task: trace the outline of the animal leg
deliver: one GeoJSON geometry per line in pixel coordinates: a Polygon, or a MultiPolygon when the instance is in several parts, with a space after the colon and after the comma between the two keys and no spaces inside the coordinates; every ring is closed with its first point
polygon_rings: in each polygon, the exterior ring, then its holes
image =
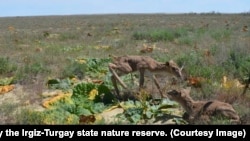
{"type": "Polygon", "coordinates": [[[161,95],[161,98],[165,97],[163,95],[163,93],[160,87],[159,82],[156,78],[154,74],[153,77],[153,79],[155,84],[161,95]]]}
{"type": "Polygon", "coordinates": [[[112,75],[111,78],[112,83],[118,96],[120,96],[120,93],[117,85],[116,78],[115,79],[114,75],[112,75]]]}
{"type": "Polygon", "coordinates": [[[216,108],[216,113],[219,115],[221,115],[228,118],[233,122],[235,123],[239,123],[240,122],[240,118],[238,114],[237,114],[235,110],[234,110],[230,107],[222,107],[224,106],[220,107],[217,109],[216,108]]]}
{"type": "Polygon", "coordinates": [[[140,69],[139,71],[140,75],[139,78],[140,76],[139,80],[140,78],[139,83],[139,87],[142,88],[144,84],[144,74],[145,70],[144,69],[140,69]]]}
{"type": "Polygon", "coordinates": [[[120,78],[114,70],[111,65],[110,63],[109,68],[109,69],[115,79],[117,79],[119,83],[120,83],[123,88],[127,89],[127,86],[126,85],[120,78]]]}

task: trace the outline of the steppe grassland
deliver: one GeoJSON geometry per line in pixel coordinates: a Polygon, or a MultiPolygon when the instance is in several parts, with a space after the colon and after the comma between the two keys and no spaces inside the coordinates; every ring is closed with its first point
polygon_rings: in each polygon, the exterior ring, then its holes
{"type": "Polygon", "coordinates": [[[219,14],[193,14],[171,15],[164,14],[134,15],[88,15],[66,16],[17,17],[12,17],[0,18],[0,28],[1,32],[0,39],[0,66],[0,77],[14,77],[14,83],[20,84],[26,87],[34,99],[39,99],[39,94],[45,89],[48,78],[63,78],[74,75],[75,71],[71,69],[74,64],[72,60],[84,58],[108,58],[110,54],[117,55],[148,55],[160,61],[165,61],[171,59],[176,60],[180,65],[184,64],[187,71],[192,77],[201,77],[206,80],[202,85],[202,91],[199,89],[194,89],[194,97],[198,99],[205,99],[214,98],[229,102],[235,105],[241,115],[249,115],[249,108],[250,89],[246,92],[243,98],[241,94],[242,90],[230,85],[221,88],[223,76],[226,76],[230,80],[241,79],[244,77],[249,77],[250,70],[244,73],[240,66],[243,64],[249,65],[250,39],[250,32],[248,29],[250,21],[249,14],[237,14],[233,15],[219,14]],[[152,47],[154,52],[146,53],[141,53],[141,49],[146,47],[152,47]]]}

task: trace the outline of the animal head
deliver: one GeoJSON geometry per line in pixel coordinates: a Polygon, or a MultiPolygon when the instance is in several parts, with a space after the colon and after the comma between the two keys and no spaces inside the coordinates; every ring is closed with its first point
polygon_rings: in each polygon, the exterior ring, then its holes
{"type": "Polygon", "coordinates": [[[189,88],[178,90],[173,89],[175,90],[171,90],[167,92],[168,96],[170,99],[180,103],[182,103],[183,100],[189,98],[190,96],[191,87],[187,87],[189,88]]]}
{"type": "Polygon", "coordinates": [[[172,73],[176,76],[182,79],[183,80],[187,80],[187,75],[184,69],[184,66],[180,67],[176,64],[178,63],[176,63],[172,60],[171,60],[167,62],[166,63],[167,68],[168,66],[168,70],[171,74],[172,73]]]}

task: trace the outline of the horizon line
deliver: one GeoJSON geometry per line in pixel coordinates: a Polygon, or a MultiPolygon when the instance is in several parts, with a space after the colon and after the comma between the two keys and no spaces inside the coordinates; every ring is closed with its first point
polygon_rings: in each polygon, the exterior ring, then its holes
{"type": "Polygon", "coordinates": [[[47,14],[41,15],[43,14],[33,15],[25,15],[9,16],[0,16],[0,18],[4,18],[19,17],[47,17],[52,16],[50,17],[57,16],[82,16],[87,15],[85,16],[98,15],[161,15],[159,14],[166,15],[183,15],[187,14],[193,15],[191,14],[196,15],[208,14],[215,15],[231,15],[246,14],[250,14],[250,12],[220,12],[212,11],[210,12],[179,12],[173,13],[157,12],[153,12],[149,13],[145,12],[146,13],[141,12],[131,13],[127,12],[129,13],[93,13],[77,14],[47,14]]]}

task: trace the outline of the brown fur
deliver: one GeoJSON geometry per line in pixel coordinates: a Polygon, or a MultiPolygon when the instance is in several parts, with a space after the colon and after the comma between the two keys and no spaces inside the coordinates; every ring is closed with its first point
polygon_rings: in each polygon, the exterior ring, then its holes
{"type": "MultiPolygon", "coordinates": [[[[119,91],[117,85],[117,81],[124,87],[122,88],[127,88],[126,84],[119,78],[119,76],[137,71],[139,71],[140,76],[139,81],[139,87],[142,88],[144,84],[144,76],[145,70],[149,70],[151,72],[167,72],[171,73],[180,78],[185,79],[184,75],[182,73],[182,68],[181,68],[172,60],[169,61],[165,63],[159,62],[150,57],[146,56],[123,56],[119,57],[113,57],[113,62],[109,64],[109,69],[112,74],[111,79],[114,86],[117,94],[119,95],[119,91]]],[[[155,77],[153,75],[155,85],[159,88],[159,85],[155,77]]],[[[162,96],[161,90],[158,88],[161,94],[162,96]]]]}
{"type": "Polygon", "coordinates": [[[210,118],[213,116],[221,116],[229,118],[232,122],[237,123],[241,122],[240,121],[240,119],[238,115],[232,106],[233,105],[231,105],[227,103],[215,100],[207,101],[197,101],[193,100],[190,96],[190,92],[191,88],[189,87],[190,88],[179,90],[181,91],[173,90],[169,91],[168,94],[169,98],[177,102],[183,107],[186,112],[184,115],[184,119],[185,119],[191,123],[199,122],[208,123],[212,120],[210,118]]]}

